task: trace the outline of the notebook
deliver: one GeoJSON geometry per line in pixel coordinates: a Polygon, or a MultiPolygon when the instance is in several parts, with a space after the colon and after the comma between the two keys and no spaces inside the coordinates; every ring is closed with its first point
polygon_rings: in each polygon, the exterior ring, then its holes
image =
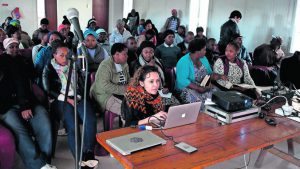
{"type": "Polygon", "coordinates": [[[156,119],[155,118],[151,118],[150,121],[157,126],[163,128],[161,129],[166,129],[180,126],[188,124],[195,123],[197,120],[200,109],[202,102],[194,102],[196,103],[192,103],[175,106],[170,107],[168,111],[167,118],[163,123],[160,122],[156,119]]]}
{"type": "Polygon", "coordinates": [[[134,152],[145,149],[151,147],[155,146],[160,145],[166,144],[166,140],[165,140],[158,136],[154,134],[150,131],[144,130],[146,131],[142,131],[113,138],[106,140],[106,143],[123,155],[128,155],[134,152]]]}

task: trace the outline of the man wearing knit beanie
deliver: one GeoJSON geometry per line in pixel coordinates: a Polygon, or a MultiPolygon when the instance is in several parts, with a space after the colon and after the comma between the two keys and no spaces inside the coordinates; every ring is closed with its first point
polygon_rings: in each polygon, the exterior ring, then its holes
{"type": "Polygon", "coordinates": [[[32,39],[32,40],[34,43],[36,45],[41,43],[41,41],[40,37],[42,37],[41,32],[45,32],[47,33],[50,31],[48,30],[49,20],[47,18],[43,18],[42,20],[41,18],[40,24],[40,28],[39,28],[33,32],[32,39]]]}

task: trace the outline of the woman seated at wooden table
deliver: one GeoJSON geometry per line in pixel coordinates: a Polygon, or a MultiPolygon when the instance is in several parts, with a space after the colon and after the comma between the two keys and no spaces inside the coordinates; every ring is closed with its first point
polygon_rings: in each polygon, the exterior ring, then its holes
{"type": "Polygon", "coordinates": [[[164,110],[164,106],[162,102],[162,99],[158,92],[159,87],[161,82],[159,72],[157,68],[153,66],[146,65],[140,68],[135,72],[134,76],[126,90],[125,94],[125,98],[122,104],[122,112],[125,119],[125,126],[148,124],[150,116],[154,116],[160,120],[164,120],[167,118],[167,114],[164,110]]]}
{"type": "Polygon", "coordinates": [[[246,63],[237,57],[237,53],[238,53],[240,47],[235,43],[233,42],[228,43],[228,44],[226,48],[225,55],[217,59],[214,65],[214,72],[218,74],[225,75],[226,75],[228,79],[224,80],[225,79],[221,79],[217,80],[217,86],[222,90],[236,90],[248,95],[253,98],[257,98],[258,94],[255,89],[256,88],[255,84],[250,75],[248,67],[246,63]]]}
{"type": "MultiPolygon", "coordinates": [[[[211,78],[211,80],[226,79],[226,76],[217,74],[213,72],[210,66],[209,62],[205,56],[206,50],[206,41],[203,39],[195,39],[190,42],[188,48],[189,52],[179,60],[176,66],[176,88],[180,95],[180,96],[184,103],[202,102],[203,104],[201,106],[200,111],[203,112],[205,107],[204,103],[207,98],[211,98],[212,93],[214,89],[213,89],[211,85],[201,85],[202,81],[207,81],[203,79],[211,78]]],[[[209,82],[205,84],[210,84],[209,82]]]]}

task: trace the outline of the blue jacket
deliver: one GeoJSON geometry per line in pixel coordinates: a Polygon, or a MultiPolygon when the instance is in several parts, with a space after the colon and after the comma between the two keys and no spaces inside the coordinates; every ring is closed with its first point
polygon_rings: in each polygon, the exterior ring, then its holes
{"type": "MultiPolygon", "coordinates": [[[[194,65],[190,57],[190,53],[184,55],[178,62],[176,66],[176,88],[181,90],[182,89],[188,86],[190,83],[195,82],[194,69],[194,65]]],[[[201,58],[200,59],[201,63],[203,64],[206,69],[208,74],[212,74],[213,73],[211,68],[209,62],[205,56],[201,58]]]]}
{"type": "Polygon", "coordinates": [[[47,47],[42,48],[38,53],[35,60],[34,65],[34,67],[36,71],[39,74],[37,75],[41,75],[45,66],[46,66],[53,56],[52,55],[52,48],[51,46],[47,46],[47,47]]]}

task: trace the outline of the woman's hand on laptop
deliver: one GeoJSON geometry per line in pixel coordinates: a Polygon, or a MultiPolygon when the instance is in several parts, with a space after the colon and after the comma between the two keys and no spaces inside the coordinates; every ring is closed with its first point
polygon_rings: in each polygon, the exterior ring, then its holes
{"type": "Polygon", "coordinates": [[[158,120],[165,121],[167,117],[167,113],[162,111],[161,111],[157,113],[152,116],[149,117],[142,120],[140,120],[138,121],[138,125],[143,125],[149,123],[149,122],[158,124],[161,122],[158,120]]]}
{"type": "Polygon", "coordinates": [[[167,117],[167,113],[163,111],[159,111],[161,112],[156,113],[154,116],[161,120],[165,121],[167,117]]]}

